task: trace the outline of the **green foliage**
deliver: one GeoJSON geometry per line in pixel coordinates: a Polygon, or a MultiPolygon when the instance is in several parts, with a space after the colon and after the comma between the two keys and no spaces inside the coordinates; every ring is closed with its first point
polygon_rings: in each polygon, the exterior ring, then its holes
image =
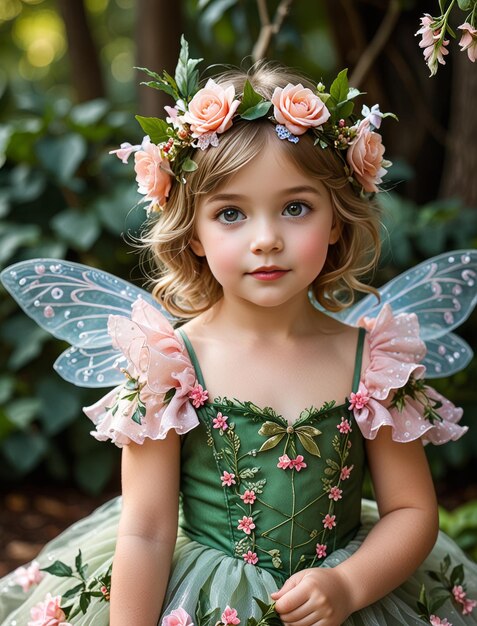
{"type": "Polygon", "coordinates": [[[477,500],[474,500],[460,506],[452,511],[447,511],[441,507],[439,514],[440,528],[453,539],[457,542],[457,544],[475,560],[477,560],[477,500]]]}

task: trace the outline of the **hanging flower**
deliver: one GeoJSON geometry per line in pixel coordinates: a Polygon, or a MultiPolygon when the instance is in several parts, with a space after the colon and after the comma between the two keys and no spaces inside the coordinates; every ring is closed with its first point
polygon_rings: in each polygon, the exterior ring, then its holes
{"type": "Polygon", "coordinates": [[[432,28],[436,21],[431,15],[425,14],[421,19],[421,28],[414,35],[421,35],[421,40],[419,45],[423,50],[423,54],[426,62],[431,72],[431,76],[436,75],[439,63],[445,65],[444,56],[448,54],[447,47],[450,41],[443,38],[441,28],[432,28]]]}
{"type": "Polygon", "coordinates": [[[467,51],[468,57],[471,62],[475,62],[477,55],[477,29],[467,22],[466,22],[458,27],[458,28],[463,31],[459,44],[462,52],[467,51]]]}

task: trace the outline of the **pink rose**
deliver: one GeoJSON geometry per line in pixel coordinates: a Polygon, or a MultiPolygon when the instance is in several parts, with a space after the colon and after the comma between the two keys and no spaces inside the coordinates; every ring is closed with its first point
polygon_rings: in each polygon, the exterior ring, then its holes
{"type": "Polygon", "coordinates": [[[60,608],[61,596],[52,597],[50,593],[48,593],[44,602],[39,603],[31,609],[31,614],[32,620],[29,621],[27,626],[72,626],[71,624],[64,621],[66,617],[64,611],[60,608]]]}
{"type": "Polygon", "coordinates": [[[197,138],[206,133],[223,133],[231,127],[232,123],[232,119],[240,103],[238,100],[234,100],[235,96],[235,88],[231,85],[225,88],[215,83],[214,79],[209,79],[205,87],[199,90],[193,98],[189,105],[188,109],[180,120],[190,124],[193,137],[197,138]]]}
{"type": "Polygon", "coordinates": [[[302,135],[311,127],[318,127],[325,123],[329,118],[330,114],[327,108],[320,98],[308,88],[304,88],[301,84],[296,85],[288,84],[284,89],[276,87],[272,97],[272,102],[274,106],[274,116],[277,122],[284,125],[289,131],[295,135],[302,135]]]}
{"type": "Polygon", "coordinates": [[[15,583],[22,587],[23,591],[26,592],[33,586],[37,584],[41,581],[44,576],[44,573],[40,571],[39,564],[37,561],[32,561],[28,567],[20,567],[15,570],[14,575],[14,579],[15,583]]]}
{"type": "Polygon", "coordinates": [[[356,138],[350,143],[346,154],[346,158],[354,176],[366,192],[378,192],[377,184],[382,182],[382,177],[387,173],[383,166],[383,156],[385,149],[382,143],[381,135],[375,132],[369,130],[369,120],[364,120],[359,124],[356,138]]]}
{"type": "Polygon", "coordinates": [[[163,159],[160,148],[151,142],[147,135],[144,139],[140,150],[135,153],[135,162],[136,180],[138,183],[138,193],[145,195],[144,201],[151,201],[147,211],[152,210],[157,204],[160,208],[165,204],[171,188],[172,180],[171,171],[167,159],[163,159]]]}
{"type": "Polygon", "coordinates": [[[162,626],[194,626],[191,618],[187,612],[180,606],[179,608],[174,610],[169,614],[165,616],[162,621],[162,626]]]}
{"type": "Polygon", "coordinates": [[[240,619],[238,617],[237,610],[227,606],[222,614],[221,619],[222,623],[226,625],[230,625],[235,626],[240,623],[240,619]]]}
{"type": "Polygon", "coordinates": [[[461,51],[467,51],[468,57],[472,63],[476,61],[477,55],[477,29],[470,24],[466,22],[457,28],[461,29],[463,31],[459,45],[461,47],[461,51]]]}

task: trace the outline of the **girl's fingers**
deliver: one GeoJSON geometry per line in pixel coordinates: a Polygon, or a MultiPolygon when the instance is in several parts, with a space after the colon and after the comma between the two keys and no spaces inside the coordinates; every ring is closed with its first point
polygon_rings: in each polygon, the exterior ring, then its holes
{"type": "Polygon", "coordinates": [[[283,596],[286,593],[292,589],[296,586],[297,582],[293,577],[288,578],[282,587],[278,590],[277,591],[270,594],[273,600],[277,600],[283,596]]]}
{"type": "Polygon", "coordinates": [[[293,621],[283,620],[282,615],[281,617],[285,625],[286,626],[319,626],[323,623],[320,618],[317,612],[312,612],[297,621],[293,621]]]}
{"type": "Polygon", "coordinates": [[[290,590],[285,590],[285,584],[281,591],[284,592],[280,598],[276,602],[276,611],[281,615],[285,615],[293,611],[307,602],[309,594],[306,588],[302,585],[293,586],[290,590]]]}
{"type": "Polygon", "coordinates": [[[310,605],[309,600],[303,604],[298,606],[292,610],[286,613],[280,613],[280,617],[282,621],[291,624],[293,623],[294,625],[301,620],[303,620],[309,615],[314,613],[310,605]]]}

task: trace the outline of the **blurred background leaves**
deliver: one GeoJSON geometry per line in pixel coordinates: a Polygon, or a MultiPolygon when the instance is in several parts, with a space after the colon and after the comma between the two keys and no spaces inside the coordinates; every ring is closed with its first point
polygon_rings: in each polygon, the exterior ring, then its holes
{"type": "MultiPolygon", "coordinates": [[[[172,3],[159,0],[1,0],[0,13],[0,268],[23,259],[38,257],[66,258],[103,269],[142,285],[138,258],[124,240],[139,234],[145,215],[134,187],[132,166],[126,167],[107,153],[125,140],[136,144],[142,136],[133,114],[160,115],[164,95],[142,87],[134,66],[174,72],[181,32],[189,40],[193,56],[205,58],[204,66],[219,63],[250,66],[252,52],[264,38],[264,5],[272,24],[281,5],[290,6],[266,47],[266,54],[326,83],[343,67],[350,67],[351,83],[367,93],[366,102],[397,113],[401,123],[386,121],[383,133],[388,156],[394,163],[381,198],[384,214],[384,247],[380,268],[373,280],[378,285],[425,258],[453,248],[477,247],[477,117],[472,110],[477,99],[477,74],[455,45],[444,68],[431,81],[415,36],[422,10],[432,12],[434,0],[423,3],[412,0],[336,0],[322,1],[184,0],[172,3]]],[[[90,423],[82,416],[81,407],[97,400],[99,392],[71,387],[60,379],[50,366],[66,346],[50,337],[25,316],[3,290],[0,295],[0,481],[14,485],[26,479],[77,485],[90,493],[98,493],[112,482],[117,486],[118,450],[89,437],[90,423]]],[[[461,441],[428,452],[436,481],[454,487],[453,477],[467,477],[477,458],[477,429],[473,428],[461,441]]],[[[470,424],[477,413],[476,360],[465,371],[437,383],[440,390],[466,409],[464,421],[470,424]]],[[[476,345],[477,323],[475,313],[459,332],[472,345],[476,345]]],[[[466,507],[460,527],[466,543],[473,546],[466,521],[476,515],[466,507]]],[[[461,491],[459,502],[477,496],[474,492],[461,491]]],[[[449,529],[455,523],[444,518],[449,529]]]]}

